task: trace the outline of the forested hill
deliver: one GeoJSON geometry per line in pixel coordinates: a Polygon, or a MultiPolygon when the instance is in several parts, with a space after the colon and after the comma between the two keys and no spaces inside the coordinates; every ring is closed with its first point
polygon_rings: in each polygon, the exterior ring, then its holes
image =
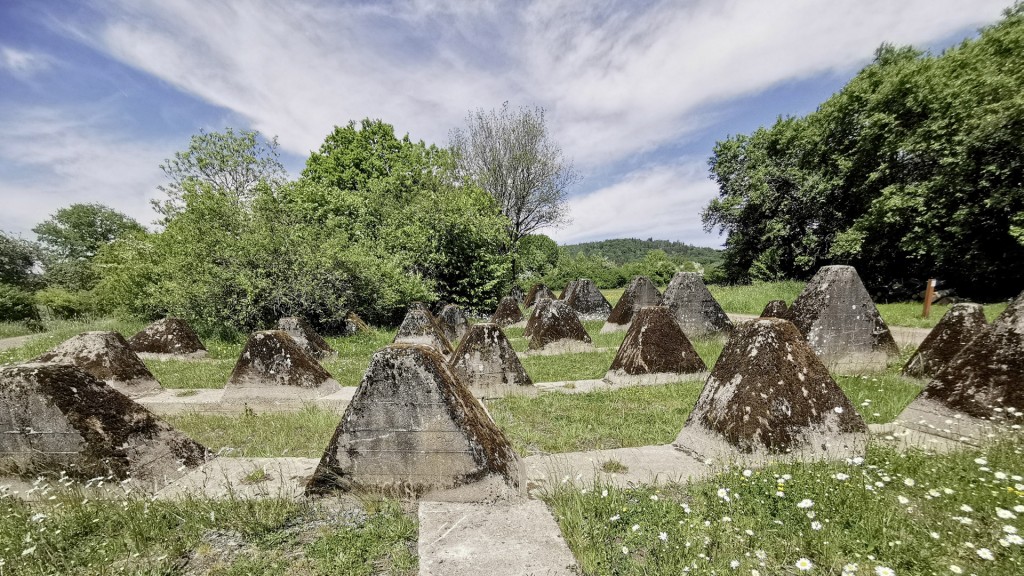
{"type": "Polygon", "coordinates": [[[598,256],[606,258],[617,265],[638,261],[643,259],[647,253],[653,250],[661,250],[674,260],[684,260],[697,262],[706,267],[720,263],[723,259],[723,251],[712,248],[692,246],[681,242],[664,240],[623,238],[561,246],[564,250],[574,255],[598,256]]]}

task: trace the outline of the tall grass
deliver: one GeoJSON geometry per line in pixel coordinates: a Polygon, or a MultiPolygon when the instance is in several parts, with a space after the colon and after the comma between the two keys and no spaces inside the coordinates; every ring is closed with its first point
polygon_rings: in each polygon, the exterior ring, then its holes
{"type": "Polygon", "coordinates": [[[770,300],[784,300],[790,305],[804,288],[805,283],[797,281],[782,281],[780,282],[756,282],[750,285],[729,286],[713,285],[708,286],[709,290],[726,312],[744,314],[759,315],[770,300]]]}
{"type": "Polygon", "coordinates": [[[298,412],[288,413],[266,413],[256,414],[249,412],[238,415],[227,415],[190,413],[163,416],[168,422],[208,448],[225,456],[244,457],[297,457],[320,458],[341,419],[340,415],[332,411],[310,406],[298,412]]]}

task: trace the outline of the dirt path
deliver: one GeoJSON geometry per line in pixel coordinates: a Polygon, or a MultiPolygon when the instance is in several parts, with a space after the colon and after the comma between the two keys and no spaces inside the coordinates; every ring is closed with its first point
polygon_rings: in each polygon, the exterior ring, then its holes
{"type": "Polygon", "coordinates": [[[37,335],[34,334],[0,339],[0,350],[4,350],[21,347],[27,343],[37,335]]]}

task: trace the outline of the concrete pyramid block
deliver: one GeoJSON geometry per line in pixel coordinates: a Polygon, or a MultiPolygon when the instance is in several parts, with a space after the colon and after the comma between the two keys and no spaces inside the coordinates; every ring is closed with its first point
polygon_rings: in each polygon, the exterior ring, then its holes
{"type": "Polygon", "coordinates": [[[459,497],[469,500],[488,500],[522,492],[522,465],[504,434],[491,419],[482,405],[456,377],[442,357],[427,346],[393,345],[377,352],[373,357],[362,381],[344,414],[307,488],[307,493],[323,493],[335,490],[355,490],[381,492],[405,496],[455,489],[461,490],[459,497]]]}
{"type": "Polygon", "coordinates": [[[72,478],[83,479],[111,476],[119,480],[132,479],[133,483],[149,490],[154,490],[183,475],[212,457],[207,449],[168,425],[131,399],[78,367],[64,364],[39,364],[31,363],[0,368],[0,473],[7,475],[32,476],[63,472],[72,478]]]}
{"type": "Polygon", "coordinates": [[[602,333],[608,333],[628,330],[634,315],[646,306],[660,306],[662,302],[662,296],[651,280],[644,276],[637,276],[630,283],[611,312],[601,330],[602,333]]]}
{"type": "Polygon", "coordinates": [[[643,308],[637,312],[605,378],[615,384],[653,384],[680,381],[682,375],[704,372],[707,367],[678,325],[669,308],[665,306],[653,306],[643,308]]]}
{"type": "Polygon", "coordinates": [[[535,392],[532,381],[527,374],[514,349],[499,326],[493,323],[481,323],[473,326],[454,353],[451,363],[452,369],[458,378],[469,387],[475,396],[486,398],[502,397],[508,394],[527,394],[535,392]]]}
{"type": "Polygon", "coordinates": [[[528,338],[532,335],[535,328],[538,324],[539,318],[555,299],[544,298],[543,299],[539,299],[531,310],[524,327],[523,336],[528,338]]]}
{"type": "Polygon", "coordinates": [[[780,457],[816,459],[844,458],[862,452],[868,439],[868,428],[849,400],[796,328],[788,321],[773,318],[755,320],[740,324],[728,341],[674,445],[700,459],[720,461],[739,460],[763,461],[780,457]]]}
{"type": "Polygon", "coordinates": [[[870,372],[884,370],[890,358],[898,355],[899,349],[888,327],[882,318],[855,269],[850,266],[824,266],[816,273],[790,308],[790,318],[825,364],[832,370],[842,373],[870,372]]]}
{"type": "Polygon", "coordinates": [[[540,301],[531,317],[527,327],[530,331],[528,348],[531,353],[554,354],[573,352],[593,351],[592,341],[581,322],[576,312],[566,302],[559,300],[545,300],[540,301]]]}
{"type": "Polygon", "coordinates": [[[456,345],[469,330],[470,325],[467,317],[464,311],[459,306],[452,304],[447,304],[442,310],[438,317],[439,324],[447,339],[452,346],[456,345]]]}
{"type": "Polygon", "coordinates": [[[506,327],[523,321],[524,317],[518,303],[515,298],[511,296],[507,296],[501,300],[490,320],[501,327],[506,327]]]}
{"type": "Polygon", "coordinates": [[[140,358],[131,349],[122,335],[116,332],[93,331],[82,333],[71,338],[38,357],[33,361],[75,365],[130,397],[137,397],[159,393],[162,389],[159,383],[140,358]]]}
{"type": "Polygon", "coordinates": [[[565,287],[559,295],[557,299],[565,301],[570,297],[575,290],[580,280],[571,280],[565,287]]]}
{"type": "Polygon", "coordinates": [[[944,366],[938,372],[921,393],[898,418],[905,426],[940,435],[981,440],[992,434],[992,424],[1024,424],[1024,333],[1024,293],[1021,293],[992,324],[987,326],[944,366]]]}
{"type": "Polygon", "coordinates": [[[154,322],[128,339],[129,348],[142,358],[186,358],[195,359],[207,357],[207,351],[204,345],[195,332],[187,322],[181,318],[169,317],[154,322]]]}
{"type": "Polygon", "coordinates": [[[733,329],[732,323],[722,308],[704,284],[700,274],[692,272],[677,272],[673,277],[663,296],[662,302],[672,310],[676,320],[688,338],[699,338],[725,336],[733,329]]]}
{"type": "Polygon", "coordinates": [[[411,305],[397,332],[393,344],[406,344],[423,345],[431,347],[446,357],[451,357],[452,347],[436,319],[422,304],[419,308],[411,305]]]}
{"type": "Polygon", "coordinates": [[[767,303],[760,315],[763,318],[771,318],[790,319],[790,309],[784,300],[772,300],[767,303]]]}
{"type": "Polygon", "coordinates": [[[581,318],[591,320],[606,320],[610,314],[612,309],[610,304],[594,283],[588,279],[579,279],[572,292],[564,301],[577,312],[581,318]]]}
{"type": "Polygon", "coordinates": [[[323,337],[319,335],[309,323],[304,318],[293,316],[279,318],[277,325],[277,330],[286,332],[308,354],[318,360],[337,355],[337,353],[323,337]]]}
{"type": "Polygon", "coordinates": [[[934,376],[956,356],[972,340],[986,328],[987,322],[982,304],[959,303],[951,306],[923,341],[902,369],[904,375],[920,378],[929,378],[934,376]]]}
{"type": "Polygon", "coordinates": [[[523,301],[524,307],[529,308],[534,306],[540,300],[546,298],[551,299],[555,299],[555,295],[547,285],[540,283],[533,285],[527,293],[523,301]]]}
{"type": "Polygon", "coordinates": [[[351,311],[346,314],[343,323],[343,329],[342,331],[345,336],[349,336],[361,333],[365,333],[370,331],[370,327],[363,321],[359,315],[351,311]]]}
{"type": "Polygon", "coordinates": [[[288,333],[280,330],[257,331],[250,335],[235,365],[224,389],[224,399],[238,401],[268,399],[313,399],[331,394],[339,390],[340,386],[315,358],[309,355],[288,333]]]}

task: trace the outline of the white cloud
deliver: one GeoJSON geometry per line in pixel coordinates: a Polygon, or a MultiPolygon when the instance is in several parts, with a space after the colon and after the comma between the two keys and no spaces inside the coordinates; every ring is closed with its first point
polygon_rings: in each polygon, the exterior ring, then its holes
{"type": "Polygon", "coordinates": [[[398,2],[383,4],[324,4],[305,2],[201,2],[170,0],[140,4],[123,0],[109,4],[100,28],[78,32],[103,51],[207,101],[239,113],[266,134],[279,135],[283,148],[301,155],[318,146],[332,125],[367,116],[382,118],[416,137],[442,143],[449,129],[462,123],[468,109],[497,107],[502,101],[547,107],[556,138],[583,169],[614,162],[672,142],[700,125],[693,120],[702,109],[790,80],[861,65],[881,42],[922,44],[996,19],[1007,0],[837,0],[723,1],[587,2],[540,0],[528,3],[398,2]]]}
{"type": "Polygon", "coordinates": [[[575,243],[601,239],[630,237],[678,240],[697,245],[720,245],[721,239],[703,233],[700,214],[703,207],[717,192],[717,186],[707,178],[706,164],[701,160],[643,168],[631,173],[619,182],[570,200],[571,224],[562,229],[543,231],[560,243],[575,243]]]}
{"type": "Polygon", "coordinates": [[[0,46],[0,68],[7,71],[16,77],[24,80],[40,72],[50,68],[54,63],[54,59],[45,54],[24,51],[8,46],[0,46]]]}
{"type": "Polygon", "coordinates": [[[4,208],[0,215],[0,230],[31,236],[30,229],[60,208],[75,203],[101,203],[123,212],[147,226],[156,218],[147,201],[159,193],[155,187],[164,180],[158,164],[173,153],[175,143],[143,140],[123,134],[117,128],[116,118],[107,111],[93,107],[82,107],[74,110],[36,107],[0,114],[0,128],[6,136],[0,140],[0,194],[4,208]]]}

